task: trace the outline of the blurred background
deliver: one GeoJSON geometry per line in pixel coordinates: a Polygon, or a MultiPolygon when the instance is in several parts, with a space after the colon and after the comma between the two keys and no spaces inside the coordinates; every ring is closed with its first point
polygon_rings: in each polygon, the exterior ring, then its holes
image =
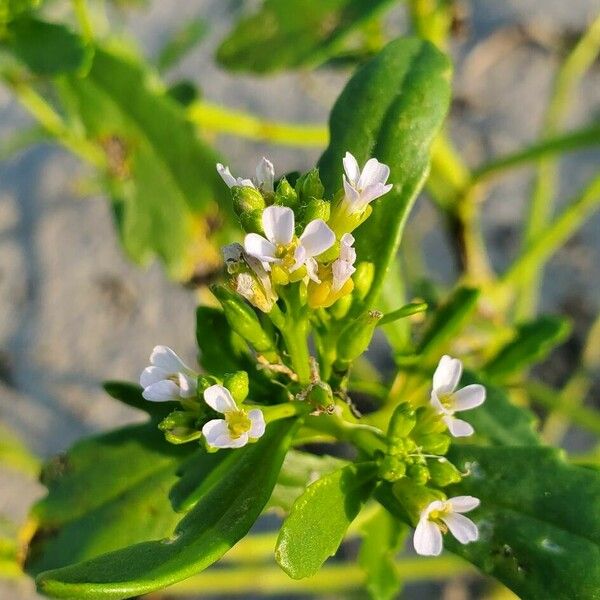
{"type": "MultiPolygon", "coordinates": [[[[44,458],[64,450],[79,437],[136,419],[136,414],[105,396],[99,385],[105,379],[137,380],[155,343],[170,345],[193,364],[196,293],[166,278],[159,263],[140,269],[125,257],[118,241],[109,204],[87,184],[90,169],[66,151],[51,144],[39,144],[0,161],[0,420],[35,454],[44,458]]],[[[454,142],[468,163],[475,165],[491,156],[511,152],[537,137],[556,67],[600,8],[598,0],[474,0],[463,3],[450,49],[455,63],[454,98],[449,126],[454,142]]],[[[270,120],[323,124],[352,70],[328,67],[267,76],[229,73],[215,64],[214,51],[242,14],[253,10],[259,3],[230,0],[153,1],[109,8],[110,27],[133,39],[145,57],[156,57],[166,40],[188,20],[200,17],[206,24],[206,34],[167,76],[167,82],[185,78],[199,83],[205,100],[258,115],[270,120]]],[[[597,213],[550,262],[543,285],[542,310],[572,317],[575,334],[547,364],[545,381],[559,384],[574,361],[600,304],[600,217],[597,213]]],[[[531,181],[530,172],[516,172],[493,185],[482,212],[493,265],[501,271],[515,256],[531,181]]],[[[210,140],[227,157],[234,175],[251,175],[258,157],[265,155],[273,161],[278,173],[309,169],[320,155],[321,147],[298,149],[219,134],[210,140]]],[[[423,261],[439,282],[450,282],[456,269],[436,211],[423,194],[411,218],[406,243],[415,244],[415,262],[423,261]]],[[[31,502],[43,493],[42,487],[9,470],[0,470],[0,513],[21,522],[31,502]]],[[[600,66],[597,61],[580,85],[564,126],[570,129],[591,120],[600,105],[600,66]]],[[[600,153],[596,149],[569,156],[562,162],[563,177],[558,197],[559,206],[599,169],[600,153]]],[[[0,140],[6,140],[32,122],[7,89],[0,86],[0,140]]],[[[451,583],[407,591],[404,598],[468,598],[465,587],[451,583]]],[[[0,598],[36,598],[28,582],[0,583],[0,598]]],[[[404,13],[399,5],[386,13],[386,28],[391,37],[407,31],[404,13]]],[[[567,440],[571,447],[587,448],[586,434],[575,430],[567,440]]]]}

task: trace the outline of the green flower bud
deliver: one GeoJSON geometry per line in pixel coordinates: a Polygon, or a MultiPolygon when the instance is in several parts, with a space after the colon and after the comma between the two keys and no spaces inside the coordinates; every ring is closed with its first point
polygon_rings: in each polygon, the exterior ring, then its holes
{"type": "Polygon", "coordinates": [[[342,332],[337,343],[337,353],[339,366],[346,367],[366,351],[372,339],[377,324],[382,317],[382,313],[378,311],[369,311],[349,324],[342,332]]]}
{"type": "Polygon", "coordinates": [[[418,465],[414,464],[409,466],[407,470],[407,475],[415,484],[420,485],[425,485],[429,481],[430,477],[430,473],[428,469],[425,465],[418,465]]]}
{"type": "Polygon", "coordinates": [[[396,407],[390,421],[388,429],[388,438],[390,442],[391,446],[398,440],[406,438],[415,426],[416,422],[416,414],[414,409],[407,403],[402,403],[396,407]]]}
{"type": "Polygon", "coordinates": [[[307,201],[312,198],[316,198],[319,199],[324,197],[324,187],[320,179],[319,173],[319,169],[316,167],[300,177],[296,183],[295,189],[302,200],[307,201]]]}
{"type": "Polygon", "coordinates": [[[344,296],[338,300],[333,304],[329,310],[332,317],[337,320],[341,320],[347,315],[352,303],[353,298],[351,294],[347,294],[349,295],[344,296]]]}
{"type": "Polygon", "coordinates": [[[316,219],[320,219],[326,222],[329,218],[330,212],[330,203],[326,200],[315,198],[311,198],[308,202],[303,212],[302,224],[305,225],[316,219]]]}
{"type": "Polygon", "coordinates": [[[168,442],[175,444],[181,444],[198,439],[202,436],[202,431],[198,428],[197,419],[197,415],[184,411],[174,411],[164,418],[159,425],[159,429],[165,433],[165,437],[168,442]]]}
{"type": "Polygon", "coordinates": [[[447,453],[451,440],[450,436],[443,434],[427,434],[429,435],[420,436],[414,439],[417,443],[425,452],[441,456],[447,453]]]}
{"type": "Polygon", "coordinates": [[[200,395],[209,387],[213,385],[222,383],[215,377],[210,375],[200,374],[197,379],[197,388],[200,395]]]}
{"type": "Polygon", "coordinates": [[[379,476],[380,478],[390,482],[394,482],[405,476],[406,470],[406,464],[399,458],[395,456],[386,456],[381,463],[379,470],[379,476]]]}
{"type": "Polygon", "coordinates": [[[238,371],[234,373],[226,374],[223,379],[223,384],[230,392],[233,398],[237,404],[241,404],[247,397],[249,392],[249,379],[247,371],[238,371]]]}
{"type": "Polygon", "coordinates": [[[335,403],[331,387],[326,383],[322,382],[318,382],[311,385],[307,395],[306,400],[319,411],[322,412],[332,413],[335,408],[335,403]]]}
{"type": "Polygon", "coordinates": [[[413,435],[416,436],[425,435],[433,433],[441,433],[446,430],[446,426],[441,417],[431,406],[424,406],[417,409],[417,423],[413,431],[413,435]]]}
{"type": "Polygon", "coordinates": [[[256,209],[251,211],[241,213],[239,216],[239,220],[241,225],[245,232],[250,233],[256,233],[263,234],[263,230],[262,219],[263,209],[256,209]]]}
{"type": "Polygon", "coordinates": [[[294,209],[298,203],[298,194],[284,176],[279,182],[274,197],[274,203],[278,205],[287,206],[294,209]]]}
{"type": "Polygon", "coordinates": [[[264,330],[257,316],[253,310],[240,296],[221,285],[217,285],[210,287],[213,293],[221,304],[226,318],[232,330],[253,346],[259,353],[268,353],[274,351],[274,345],[270,337],[264,330]]]}
{"type": "Polygon", "coordinates": [[[360,299],[364,299],[371,288],[374,276],[374,264],[370,262],[364,261],[357,265],[355,274],[353,276],[354,285],[356,294],[360,299]]]}
{"type": "Polygon", "coordinates": [[[460,471],[451,463],[447,459],[440,457],[441,458],[427,460],[432,482],[437,486],[444,487],[461,481],[462,477],[460,471]]]}
{"type": "Polygon", "coordinates": [[[261,193],[255,188],[247,186],[235,186],[231,188],[231,194],[235,213],[239,216],[243,214],[258,210],[262,212],[265,207],[265,201],[261,193]]]}

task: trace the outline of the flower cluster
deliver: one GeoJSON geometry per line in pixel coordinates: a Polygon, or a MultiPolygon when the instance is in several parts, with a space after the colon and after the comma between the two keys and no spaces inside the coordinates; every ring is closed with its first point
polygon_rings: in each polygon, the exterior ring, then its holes
{"type": "MultiPolygon", "coordinates": [[[[390,191],[389,168],[372,157],[361,170],[353,155],[345,153],[339,192],[328,199],[316,168],[290,182],[284,177],[276,182],[274,166],[265,157],[259,162],[254,179],[234,177],[227,166],[217,165],[218,172],[231,191],[233,207],[245,232],[242,242],[223,247],[227,285],[215,285],[211,289],[221,309],[223,339],[214,339],[214,344],[230,343],[231,352],[242,357],[232,362],[244,369],[217,377],[192,370],[167,346],[156,346],[140,378],[145,400],[178,404],[159,426],[168,441],[178,444],[197,440],[209,450],[240,448],[259,439],[273,420],[310,414],[321,418],[338,419],[337,430],[361,426],[345,417],[354,410],[348,391],[349,372],[353,362],[365,352],[383,315],[362,302],[369,285],[369,263],[358,259],[353,231],[371,215],[373,201],[390,191]]],[[[452,438],[473,435],[474,427],[454,414],[480,406],[485,401],[485,388],[477,383],[459,388],[463,368],[460,360],[443,355],[434,373],[429,402],[405,401],[395,407],[386,435],[375,427],[378,443],[366,453],[379,465],[377,475],[415,525],[414,546],[418,554],[433,555],[441,553],[444,533],[450,532],[463,544],[478,539],[478,527],[463,514],[479,506],[479,500],[469,496],[447,497],[443,488],[460,482],[464,475],[446,457],[452,438]]],[[[210,343],[202,349],[210,352],[210,343]]]]}

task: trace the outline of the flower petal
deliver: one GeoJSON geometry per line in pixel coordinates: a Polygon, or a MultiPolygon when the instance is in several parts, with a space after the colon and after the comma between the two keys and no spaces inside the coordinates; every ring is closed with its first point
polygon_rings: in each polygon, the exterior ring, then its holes
{"type": "Polygon", "coordinates": [[[355,239],[353,235],[349,233],[345,233],[340,240],[340,252],[339,259],[348,262],[352,264],[356,261],[356,251],[353,246],[355,239]]]}
{"type": "Polygon", "coordinates": [[[356,159],[350,152],[346,152],[346,153],[343,159],[343,165],[345,173],[348,179],[352,184],[356,184],[360,177],[360,169],[358,163],[356,159]]]}
{"type": "Polygon", "coordinates": [[[265,191],[274,192],[274,181],[275,173],[273,164],[266,157],[262,157],[257,166],[256,171],[257,182],[265,191]]]}
{"type": "Polygon", "coordinates": [[[176,400],[180,397],[180,390],[178,385],[172,381],[168,380],[163,380],[146,387],[143,391],[142,396],[147,400],[155,402],[171,401],[176,400]]]}
{"type": "Polygon", "coordinates": [[[447,355],[441,356],[441,358],[433,376],[433,387],[438,394],[453,392],[460,380],[462,373],[462,364],[460,360],[454,359],[447,355]]]}
{"type": "Polygon", "coordinates": [[[231,173],[229,167],[224,165],[220,163],[217,163],[216,168],[219,174],[227,186],[230,188],[236,185],[236,181],[235,177],[231,173]]]}
{"type": "Polygon", "coordinates": [[[260,235],[255,233],[248,233],[244,239],[244,248],[247,254],[265,262],[277,262],[278,260],[275,256],[276,248],[272,243],[260,235]]]}
{"type": "Polygon", "coordinates": [[[288,207],[278,206],[270,206],[264,209],[262,216],[263,229],[268,240],[275,245],[281,244],[286,245],[291,242],[294,234],[294,227],[295,223],[293,210],[288,207]]]}
{"type": "Polygon", "coordinates": [[[450,498],[447,501],[452,507],[453,512],[462,513],[468,512],[476,508],[480,505],[480,501],[478,498],[471,496],[458,496],[450,498]]]}
{"type": "Polygon", "coordinates": [[[248,412],[248,417],[251,422],[251,426],[248,432],[248,436],[251,438],[257,438],[261,437],[265,433],[266,425],[263,413],[260,409],[253,409],[248,412]]]}
{"type": "Polygon", "coordinates": [[[444,502],[440,500],[434,500],[427,505],[420,513],[420,519],[427,519],[429,515],[432,511],[439,511],[444,510],[445,506],[444,502]]]}
{"type": "Polygon", "coordinates": [[[454,411],[460,411],[469,410],[481,405],[485,401],[486,393],[484,386],[477,384],[471,384],[453,393],[454,403],[454,411]]]}
{"type": "Polygon", "coordinates": [[[300,238],[300,242],[305,249],[308,257],[314,257],[329,249],[335,242],[335,235],[326,223],[322,219],[317,219],[309,222],[300,238]]]}
{"type": "Polygon", "coordinates": [[[170,373],[161,368],[153,366],[145,368],[142,372],[140,376],[139,382],[141,386],[145,388],[156,383],[163,380],[168,379],[170,373]]]}
{"type": "Polygon", "coordinates": [[[204,391],[203,395],[205,402],[214,410],[221,413],[233,410],[237,410],[237,406],[228,389],[223,386],[217,384],[209,387],[204,391]]]}
{"type": "Polygon", "coordinates": [[[432,522],[426,519],[421,519],[416,527],[413,538],[413,543],[415,551],[420,555],[427,556],[437,556],[441,553],[443,546],[442,534],[438,527],[432,522]]]}
{"type": "Polygon", "coordinates": [[[332,269],[333,283],[332,288],[334,292],[338,292],[345,284],[356,270],[356,269],[351,263],[344,260],[338,259],[332,265],[332,269]]]}
{"type": "Polygon", "coordinates": [[[163,345],[159,345],[154,347],[153,351],[150,357],[150,361],[151,365],[164,369],[167,373],[174,374],[181,371],[190,371],[189,367],[186,365],[172,349],[163,345]]]}
{"type": "Polygon", "coordinates": [[[452,416],[447,415],[443,417],[443,419],[447,426],[452,436],[457,437],[466,437],[471,435],[474,433],[474,429],[470,424],[463,420],[452,417],[452,416]]]}
{"type": "Polygon", "coordinates": [[[236,438],[232,438],[229,429],[225,420],[221,419],[215,419],[206,423],[202,428],[202,432],[208,445],[215,448],[238,448],[244,446],[248,441],[248,434],[243,434],[236,438]]]}
{"type": "Polygon", "coordinates": [[[385,164],[380,162],[375,158],[370,158],[364,166],[358,182],[358,187],[361,191],[367,188],[368,186],[376,184],[385,184],[390,174],[390,168],[385,164]]]}
{"type": "Polygon", "coordinates": [[[393,186],[392,184],[384,185],[380,183],[369,185],[361,192],[361,201],[363,204],[365,206],[373,201],[389,192],[393,186]]]}
{"type": "Polygon", "coordinates": [[[345,195],[345,199],[347,203],[350,214],[355,213],[361,211],[364,207],[361,202],[361,196],[357,189],[343,176],[343,183],[345,195]]]}
{"type": "Polygon", "coordinates": [[[310,257],[305,260],[306,270],[307,268],[307,273],[310,279],[316,283],[322,283],[318,276],[318,265],[315,259],[310,257]]]}
{"type": "Polygon", "coordinates": [[[478,526],[469,518],[457,513],[450,513],[442,517],[442,519],[447,526],[454,537],[462,544],[466,544],[477,540],[479,536],[478,526]]]}

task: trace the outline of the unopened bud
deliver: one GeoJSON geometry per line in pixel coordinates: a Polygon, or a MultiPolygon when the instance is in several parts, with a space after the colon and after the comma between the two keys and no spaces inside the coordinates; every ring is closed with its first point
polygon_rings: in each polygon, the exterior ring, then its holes
{"type": "Polygon", "coordinates": [[[423,465],[418,465],[412,464],[407,470],[407,476],[417,485],[424,485],[428,482],[430,478],[430,474],[428,468],[423,465]]]}
{"type": "Polygon", "coordinates": [[[402,403],[396,407],[390,421],[388,429],[388,438],[391,446],[392,445],[399,440],[406,438],[415,426],[416,422],[416,414],[414,409],[407,403],[402,403]]]}
{"type": "Polygon", "coordinates": [[[370,262],[364,261],[357,264],[355,275],[354,273],[353,278],[356,294],[361,300],[365,298],[371,287],[374,276],[374,264],[370,262]]]}
{"type": "Polygon", "coordinates": [[[249,379],[247,371],[238,371],[234,373],[226,374],[223,379],[223,386],[228,389],[236,403],[240,404],[247,398],[249,391],[249,379]]]}
{"type": "Polygon", "coordinates": [[[159,425],[159,429],[165,433],[165,437],[168,442],[175,444],[181,444],[201,438],[202,433],[198,426],[197,415],[184,411],[174,411],[167,416],[159,425]]]}
{"type": "Polygon", "coordinates": [[[413,436],[418,436],[444,432],[447,428],[440,415],[430,406],[423,406],[418,408],[416,413],[417,417],[417,423],[413,431],[413,436]]]}
{"type": "Polygon", "coordinates": [[[392,489],[394,495],[402,507],[414,524],[418,522],[422,510],[431,502],[437,500],[445,500],[446,496],[441,491],[428,488],[423,485],[416,484],[413,480],[407,478],[403,478],[393,484],[392,489]]]}
{"type": "Polygon", "coordinates": [[[261,209],[256,209],[251,211],[241,213],[239,216],[239,220],[241,225],[245,232],[250,233],[255,233],[262,234],[263,232],[262,218],[263,210],[261,209]]]}
{"type": "Polygon", "coordinates": [[[311,385],[310,389],[307,394],[306,399],[317,411],[321,412],[332,413],[335,409],[335,403],[331,387],[326,383],[322,382],[318,382],[311,385]]]}
{"type": "Polygon", "coordinates": [[[324,195],[324,187],[320,179],[318,167],[315,167],[300,177],[296,183],[296,190],[303,201],[307,202],[312,198],[322,199],[324,195]]]}
{"type": "Polygon", "coordinates": [[[216,285],[210,288],[221,304],[226,318],[231,328],[239,335],[253,346],[258,352],[263,353],[273,352],[274,344],[262,327],[260,322],[257,316],[250,306],[244,302],[240,296],[221,285],[216,285]]]}
{"type": "Polygon", "coordinates": [[[238,216],[258,210],[262,211],[265,207],[265,201],[261,193],[255,188],[247,186],[235,186],[231,188],[231,193],[234,210],[238,216]]]}
{"type": "Polygon", "coordinates": [[[298,202],[298,194],[287,180],[285,177],[280,180],[275,193],[274,200],[275,204],[292,208],[295,208],[298,202]]]}
{"type": "Polygon", "coordinates": [[[343,364],[338,366],[347,366],[366,351],[372,339],[377,324],[382,317],[382,313],[378,311],[369,311],[349,324],[342,332],[338,340],[337,347],[337,351],[338,361],[343,364]]]}
{"type": "Polygon", "coordinates": [[[326,222],[329,218],[330,214],[330,204],[328,201],[318,198],[311,198],[306,205],[302,217],[301,223],[305,225],[316,219],[320,219],[326,222]]]}
{"type": "Polygon", "coordinates": [[[436,434],[431,434],[415,437],[417,443],[425,452],[436,455],[441,456],[446,454],[449,448],[451,441],[451,437],[445,434],[438,433],[436,434]]]}
{"type": "Polygon", "coordinates": [[[428,460],[428,466],[431,477],[432,483],[438,486],[443,487],[460,482],[462,478],[460,471],[451,463],[446,459],[440,456],[440,458],[428,460]]]}
{"type": "Polygon", "coordinates": [[[396,456],[386,456],[382,461],[379,470],[379,477],[390,482],[394,482],[405,476],[406,470],[406,465],[402,459],[396,456]]]}

